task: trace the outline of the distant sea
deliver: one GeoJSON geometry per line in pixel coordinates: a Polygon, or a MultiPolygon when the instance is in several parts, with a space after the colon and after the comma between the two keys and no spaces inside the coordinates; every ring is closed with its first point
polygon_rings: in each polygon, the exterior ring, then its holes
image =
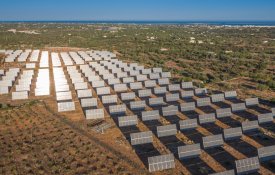
{"type": "Polygon", "coordinates": [[[124,24],[128,25],[130,24],[151,25],[203,25],[224,26],[275,26],[275,21],[118,21],[112,20],[108,21],[104,21],[86,20],[88,21],[82,20],[59,20],[53,21],[55,20],[33,21],[29,21],[25,20],[27,21],[0,21],[0,23],[58,23],[63,24],[61,23],[72,24],[124,24]]]}

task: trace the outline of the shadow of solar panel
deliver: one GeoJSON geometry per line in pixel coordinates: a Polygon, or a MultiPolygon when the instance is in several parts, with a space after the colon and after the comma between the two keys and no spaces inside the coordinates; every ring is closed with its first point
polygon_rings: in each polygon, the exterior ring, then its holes
{"type": "Polygon", "coordinates": [[[181,97],[184,98],[192,98],[194,95],[194,91],[192,90],[190,91],[181,91],[181,97]]]}
{"type": "Polygon", "coordinates": [[[91,89],[87,89],[83,90],[77,90],[77,97],[79,98],[83,98],[92,97],[92,93],[91,89]]]}
{"type": "Polygon", "coordinates": [[[177,133],[177,129],[176,124],[170,124],[172,125],[158,126],[157,127],[157,133],[158,137],[164,137],[174,135],[178,134],[177,133]]]}
{"type": "Polygon", "coordinates": [[[158,156],[150,157],[148,159],[149,172],[161,171],[162,170],[173,168],[175,168],[174,155],[172,154],[168,154],[166,155],[162,155],[158,156]]]}
{"type": "Polygon", "coordinates": [[[131,101],[130,104],[130,109],[133,110],[143,110],[146,106],[146,102],[144,101],[131,101]]]}
{"type": "Polygon", "coordinates": [[[235,161],[236,169],[236,171],[238,175],[247,174],[251,173],[256,172],[259,170],[260,166],[258,157],[251,157],[253,158],[249,158],[238,160],[235,161]]]}
{"type": "Polygon", "coordinates": [[[259,102],[258,98],[247,98],[249,99],[245,99],[245,102],[246,106],[254,106],[259,104],[259,102]]]}
{"type": "Polygon", "coordinates": [[[126,113],[126,105],[124,104],[120,105],[113,105],[109,107],[109,110],[110,114],[122,114],[126,113]]]}
{"type": "Polygon", "coordinates": [[[145,97],[149,97],[153,94],[152,93],[151,89],[143,89],[138,91],[138,96],[141,98],[145,97]]]}
{"type": "Polygon", "coordinates": [[[232,112],[237,112],[246,110],[246,106],[245,103],[238,103],[234,104],[231,104],[231,108],[232,112]]]}
{"type": "Polygon", "coordinates": [[[175,91],[180,91],[181,89],[180,84],[170,84],[169,86],[168,84],[168,89],[170,92],[175,91]]]}
{"type": "Polygon", "coordinates": [[[58,104],[57,102],[58,108],[58,112],[75,111],[73,110],[75,110],[75,106],[74,102],[59,102],[58,104]]]}
{"type": "Polygon", "coordinates": [[[154,94],[158,95],[163,94],[165,94],[167,92],[167,88],[165,87],[155,87],[154,90],[154,94]]]}
{"type": "Polygon", "coordinates": [[[178,111],[178,107],[173,105],[169,105],[171,106],[163,107],[162,108],[162,115],[165,116],[170,116],[177,115],[178,111]]]}
{"type": "Polygon", "coordinates": [[[235,91],[226,91],[228,92],[224,92],[224,95],[226,99],[235,98],[237,98],[237,92],[235,91]]]}
{"type": "Polygon", "coordinates": [[[164,78],[171,78],[171,73],[169,72],[161,72],[161,77],[164,78]]]}
{"type": "Polygon", "coordinates": [[[110,104],[117,103],[118,99],[117,101],[118,98],[117,95],[104,95],[106,96],[102,96],[102,103],[105,104],[110,104]]]}
{"type": "Polygon", "coordinates": [[[215,113],[211,113],[207,114],[203,114],[199,115],[199,120],[200,124],[213,123],[215,122],[216,118],[215,117],[215,113]]]}
{"type": "Polygon", "coordinates": [[[263,148],[258,148],[258,156],[260,161],[262,162],[271,160],[275,160],[275,145],[271,145],[273,146],[261,147],[263,148]]]}
{"type": "Polygon", "coordinates": [[[187,103],[182,103],[180,104],[180,108],[182,112],[193,111],[196,109],[195,104],[195,102],[189,102],[187,103]]]}
{"type": "Polygon", "coordinates": [[[131,126],[139,124],[138,123],[137,116],[135,115],[131,116],[118,117],[118,121],[119,127],[131,126]]]}
{"type": "Polygon", "coordinates": [[[224,142],[222,135],[223,134],[217,134],[219,135],[215,135],[207,136],[202,138],[203,140],[203,145],[205,149],[209,148],[218,147],[222,146],[224,142]]]}
{"type": "Polygon", "coordinates": [[[123,101],[126,100],[134,100],[135,98],[136,97],[134,92],[129,92],[127,93],[121,93],[121,98],[123,101]]]}
{"type": "Polygon", "coordinates": [[[100,88],[96,88],[97,94],[98,95],[105,95],[110,94],[110,87],[98,87],[100,88]]]}
{"type": "Polygon", "coordinates": [[[195,94],[198,95],[204,95],[208,93],[206,92],[208,92],[206,88],[196,88],[195,90],[195,94]]]}
{"type": "Polygon", "coordinates": [[[180,100],[180,98],[179,93],[175,93],[173,94],[166,94],[166,102],[174,102],[180,100]]]}
{"type": "Polygon", "coordinates": [[[259,124],[272,123],[273,121],[273,114],[271,113],[268,113],[264,114],[260,114],[256,117],[258,117],[258,120],[259,124]]]}
{"type": "Polygon", "coordinates": [[[193,88],[193,82],[182,82],[181,85],[182,89],[188,89],[193,88]]]}
{"type": "Polygon", "coordinates": [[[220,109],[216,109],[216,117],[218,118],[231,117],[232,115],[231,108],[222,108],[220,109]]]}
{"type": "Polygon", "coordinates": [[[12,92],[12,100],[21,100],[28,99],[28,91],[22,91],[18,92],[12,92]]]}
{"type": "Polygon", "coordinates": [[[146,80],[148,81],[144,81],[144,86],[147,88],[151,88],[156,86],[156,81],[154,80],[146,80]]]}
{"type": "Polygon", "coordinates": [[[131,145],[138,145],[142,144],[151,143],[153,142],[153,136],[152,131],[145,131],[147,132],[132,133],[130,134],[131,140],[131,145]]]}
{"type": "Polygon", "coordinates": [[[211,175],[235,175],[235,171],[233,170],[226,170],[228,171],[223,171],[223,172],[208,174],[211,175]]]}
{"type": "Polygon", "coordinates": [[[225,100],[224,94],[214,94],[210,96],[212,97],[211,98],[212,102],[220,102],[225,100]]]}
{"type": "Polygon", "coordinates": [[[159,111],[158,110],[155,110],[151,111],[143,111],[141,115],[142,117],[142,121],[145,121],[156,120],[160,119],[159,111]]]}
{"type": "Polygon", "coordinates": [[[81,101],[81,105],[83,108],[88,107],[97,107],[98,103],[97,104],[97,99],[95,98],[86,98],[79,100],[81,101]]]}
{"type": "Polygon", "coordinates": [[[242,129],[241,127],[238,127],[234,128],[230,128],[224,129],[223,133],[224,139],[224,140],[228,140],[239,139],[241,136],[242,138],[242,129]]]}
{"type": "Polygon", "coordinates": [[[257,130],[259,129],[258,121],[256,120],[254,121],[246,121],[242,122],[242,127],[243,133],[245,133],[257,130]]]}
{"type": "Polygon", "coordinates": [[[149,98],[149,105],[152,106],[160,106],[165,104],[163,100],[163,97],[159,97],[155,98],[149,98]]]}
{"type": "Polygon", "coordinates": [[[178,153],[179,159],[186,159],[200,156],[201,152],[200,144],[190,144],[192,145],[179,146],[178,149],[178,153]]]}
{"type": "Polygon", "coordinates": [[[157,81],[160,86],[163,85],[168,85],[170,82],[168,78],[159,78],[161,79],[157,79],[157,81]]]}
{"type": "Polygon", "coordinates": [[[198,107],[207,106],[211,105],[211,102],[210,97],[207,97],[203,98],[198,98],[196,101],[198,107]]]}
{"type": "Polygon", "coordinates": [[[143,87],[141,82],[133,82],[135,83],[130,83],[130,89],[135,90],[140,89],[144,88],[143,87]]]}
{"type": "Polygon", "coordinates": [[[198,127],[198,123],[197,119],[187,119],[185,120],[180,120],[179,122],[180,130],[184,130],[193,129],[198,127]]]}

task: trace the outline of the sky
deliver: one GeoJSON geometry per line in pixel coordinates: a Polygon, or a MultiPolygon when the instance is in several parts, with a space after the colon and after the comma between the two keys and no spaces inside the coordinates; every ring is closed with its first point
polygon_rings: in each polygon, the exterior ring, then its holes
{"type": "Polygon", "coordinates": [[[225,20],[230,21],[234,20],[261,21],[275,21],[275,0],[0,0],[0,21],[41,20],[121,20],[154,20],[177,21],[206,21],[225,20]]]}

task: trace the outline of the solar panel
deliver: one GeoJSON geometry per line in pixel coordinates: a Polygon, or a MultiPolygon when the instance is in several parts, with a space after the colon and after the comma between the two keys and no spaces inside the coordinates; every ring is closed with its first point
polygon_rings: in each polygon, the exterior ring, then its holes
{"type": "Polygon", "coordinates": [[[102,109],[88,109],[90,110],[86,110],[85,113],[86,119],[103,119],[104,117],[104,110],[102,109]]]}
{"type": "Polygon", "coordinates": [[[141,70],[142,74],[148,74],[152,73],[152,70],[150,69],[143,69],[141,70]]]}
{"type": "Polygon", "coordinates": [[[123,83],[133,83],[135,81],[134,78],[135,77],[125,77],[122,79],[123,83]]]}
{"type": "Polygon", "coordinates": [[[234,128],[230,128],[224,129],[223,134],[225,140],[230,140],[237,139],[241,137],[242,137],[242,128],[240,127],[236,127],[234,128]]]}
{"type": "Polygon", "coordinates": [[[153,80],[158,79],[160,78],[160,74],[158,73],[153,73],[149,74],[149,79],[153,80]]]}
{"type": "Polygon", "coordinates": [[[186,159],[195,157],[199,157],[201,153],[201,151],[200,144],[190,144],[192,145],[179,146],[178,149],[178,155],[179,159],[186,159]]]}
{"type": "Polygon", "coordinates": [[[144,81],[144,86],[147,88],[151,88],[156,86],[156,81],[154,80],[146,80],[148,81],[144,81]]]}
{"type": "Polygon", "coordinates": [[[118,117],[118,123],[119,127],[123,127],[128,126],[137,125],[138,123],[137,116],[135,115],[131,116],[118,117]]]}
{"type": "Polygon", "coordinates": [[[128,77],[128,76],[127,72],[120,72],[115,74],[117,78],[123,78],[128,77]]]}
{"type": "Polygon", "coordinates": [[[185,120],[180,120],[179,122],[180,130],[184,130],[193,129],[198,127],[198,123],[197,119],[187,119],[185,120]]]}
{"type": "Polygon", "coordinates": [[[135,83],[130,83],[130,89],[135,90],[144,88],[142,86],[142,83],[140,82],[133,82],[135,83]]]}
{"type": "Polygon", "coordinates": [[[231,108],[219,108],[221,109],[216,109],[216,117],[218,118],[231,117],[232,115],[231,108]]]}
{"type": "Polygon", "coordinates": [[[56,93],[56,97],[57,101],[59,101],[72,100],[72,96],[71,91],[66,91],[68,92],[58,92],[56,93]]]}
{"type": "Polygon", "coordinates": [[[121,98],[123,101],[128,100],[134,100],[136,97],[134,92],[130,92],[126,93],[121,93],[121,98]]]}
{"type": "Polygon", "coordinates": [[[235,171],[233,170],[227,170],[222,172],[209,174],[210,175],[235,175],[235,171]]]}
{"type": "Polygon", "coordinates": [[[110,114],[122,114],[126,113],[126,105],[124,104],[120,105],[113,105],[109,107],[109,110],[110,114]]]}
{"type": "Polygon", "coordinates": [[[196,109],[195,104],[195,102],[189,102],[187,103],[182,103],[180,104],[180,108],[182,112],[193,111],[196,109]]]}
{"type": "Polygon", "coordinates": [[[192,98],[194,95],[194,91],[192,90],[190,91],[181,91],[181,97],[184,98],[192,98]]]}
{"type": "Polygon", "coordinates": [[[171,106],[163,107],[162,108],[162,115],[165,116],[170,116],[177,115],[178,111],[178,107],[173,105],[169,105],[171,106]]]}
{"type": "Polygon", "coordinates": [[[21,100],[28,99],[28,91],[22,91],[18,92],[12,92],[12,100],[21,100]]]}
{"type": "Polygon", "coordinates": [[[130,134],[131,140],[131,145],[138,145],[142,144],[151,143],[153,142],[153,136],[152,131],[147,131],[145,132],[132,133],[130,134]]]}
{"type": "Polygon", "coordinates": [[[8,94],[9,92],[9,87],[7,86],[0,86],[0,94],[8,94]]]}
{"type": "Polygon", "coordinates": [[[162,68],[152,68],[153,72],[156,73],[161,73],[162,72],[162,68]]]}
{"type": "Polygon", "coordinates": [[[98,103],[97,105],[97,99],[95,98],[87,98],[79,100],[81,101],[81,106],[84,107],[97,107],[98,103]]]}
{"type": "Polygon", "coordinates": [[[196,101],[198,107],[206,106],[210,106],[211,104],[211,102],[210,97],[206,97],[204,98],[198,98],[196,101]]]}
{"type": "Polygon", "coordinates": [[[203,145],[205,149],[208,148],[218,147],[222,146],[224,142],[223,139],[222,134],[217,134],[219,135],[212,135],[201,138],[203,139],[203,145]]]}
{"type": "Polygon", "coordinates": [[[100,88],[96,88],[97,94],[98,95],[105,95],[110,94],[110,87],[98,87],[100,88]]]}
{"type": "Polygon", "coordinates": [[[215,94],[211,95],[211,98],[212,102],[220,102],[225,100],[224,95],[225,94],[215,94]]]}
{"type": "Polygon", "coordinates": [[[275,145],[271,145],[273,146],[268,146],[260,148],[258,148],[258,156],[260,161],[262,162],[266,161],[273,160],[275,159],[275,145]]]}
{"type": "Polygon", "coordinates": [[[246,110],[246,106],[245,103],[238,103],[234,104],[231,104],[231,108],[232,112],[237,112],[246,110]]]}
{"type": "Polygon", "coordinates": [[[154,94],[158,95],[161,94],[165,94],[167,92],[167,88],[165,87],[155,87],[154,90],[154,94]]]}
{"type": "Polygon", "coordinates": [[[74,102],[59,102],[57,103],[58,107],[58,112],[62,112],[73,111],[75,110],[75,106],[74,102]]]}
{"type": "Polygon", "coordinates": [[[131,100],[130,105],[131,110],[140,110],[145,108],[146,106],[146,102],[144,101],[132,101],[131,100]]]}
{"type": "Polygon", "coordinates": [[[120,84],[120,79],[118,78],[113,78],[115,79],[112,78],[110,79],[108,79],[108,83],[109,85],[120,84]]]}
{"type": "Polygon", "coordinates": [[[260,166],[259,160],[258,157],[251,157],[253,158],[249,158],[238,160],[235,161],[236,169],[237,174],[247,174],[251,173],[256,172],[259,170],[260,166]]]}
{"type": "Polygon", "coordinates": [[[177,129],[176,124],[172,124],[168,125],[162,126],[157,126],[157,133],[158,137],[163,137],[175,135],[177,134],[177,129]]]}
{"type": "Polygon", "coordinates": [[[168,78],[159,78],[161,79],[157,79],[157,81],[160,86],[163,85],[168,85],[170,82],[168,78]]]}
{"type": "Polygon", "coordinates": [[[179,93],[175,93],[173,94],[166,94],[166,102],[174,102],[180,100],[180,98],[179,93]]]}
{"type": "Polygon", "coordinates": [[[207,94],[207,89],[205,88],[196,88],[195,90],[195,94],[198,95],[203,95],[207,94]]]}
{"type": "Polygon", "coordinates": [[[35,69],[36,65],[35,63],[26,63],[26,69],[35,69]]]}
{"type": "Polygon", "coordinates": [[[162,155],[158,156],[150,157],[148,159],[149,172],[161,171],[162,170],[173,168],[175,168],[174,155],[172,154],[168,154],[166,155],[162,155]]]}
{"type": "Polygon", "coordinates": [[[245,102],[246,106],[254,106],[259,104],[259,102],[258,98],[247,98],[249,99],[245,99],[245,102]]]}
{"type": "Polygon", "coordinates": [[[273,108],[271,110],[274,118],[275,115],[275,108],[273,108]]]}
{"type": "Polygon", "coordinates": [[[200,124],[213,123],[215,122],[216,118],[215,117],[215,113],[211,113],[207,114],[203,114],[199,115],[199,120],[200,124]]]}
{"type": "Polygon", "coordinates": [[[136,75],[136,81],[146,81],[148,79],[147,76],[148,75],[136,75]]]}
{"type": "Polygon", "coordinates": [[[164,97],[159,97],[155,98],[149,98],[149,105],[152,106],[160,106],[165,104],[163,98],[164,97]]]}
{"type": "Polygon", "coordinates": [[[100,80],[100,77],[99,76],[89,75],[87,78],[89,82],[98,81],[100,80]]]}
{"type": "Polygon", "coordinates": [[[153,94],[152,93],[151,89],[143,89],[138,91],[138,96],[141,98],[145,97],[149,97],[153,94]]]}
{"type": "Polygon", "coordinates": [[[242,122],[242,127],[243,133],[245,133],[257,130],[259,129],[258,121],[256,120],[254,121],[246,121],[242,122]]]}
{"type": "Polygon", "coordinates": [[[169,72],[161,72],[161,77],[164,78],[171,78],[171,73],[169,72]]]}
{"type": "Polygon", "coordinates": [[[224,92],[225,98],[228,99],[233,98],[237,98],[237,92],[235,91],[226,91],[228,92],[224,92]]]}
{"type": "Polygon", "coordinates": [[[193,82],[182,82],[181,85],[182,89],[188,89],[193,88],[193,82]]]}
{"type": "Polygon", "coordinates": [[[142,121],[145,121],[156,120],[160,119],[159,110],[154,110],[152,111],[143,111],[141,115],[142,117],[142,121]]]}
{"type": "Polygon", "coordinates": [[[273,114],[271,113],[268,113],[264,114],[260,114],[256,117],[258,117],[258,120],[259,124],[272,123],[273,121],[273,114]]]}
{"type": "Polygon", "coordinates": [[[181,89],[180,84],[172,84],[168,85],[168,90],[172,92],[173,91],[180,91],[181,89]]]}
{"type": "Polygon", "coordinates": [[[18,84],[20,85],[16,85],[15,88],[17,92],[20,91],[30,91],[30,85],[28,84],[18,84]]]}
{"type": "Polygon", "coordinates": [[[92,81],[92,87],[96,88],[100,87],[104,87],[105,86],[105,82],[102,80],[98,80],[100,81],[92,81]]]}
{"type": "Polygon", "coordinates": [[[106,96],[102,96],[102,103],[105,104],[110,104],[117,103],[118,102],[117,98],[118,99],[117,95],[104,95],[106,96]]]}
{"type": "Polygon", "coordinates": [[[77,90],[77,97],[79,98],[83,98],[92,97],[92,93],[91,89],[86,89],[82,90],[77,90]]]}

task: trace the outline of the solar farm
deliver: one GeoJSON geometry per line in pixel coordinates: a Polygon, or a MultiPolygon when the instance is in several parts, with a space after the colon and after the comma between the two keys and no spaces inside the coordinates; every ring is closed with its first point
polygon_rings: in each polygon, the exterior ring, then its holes
{"type": "Polygon", "coordinates": [[[275,109],[263,103],[257,98],[239,99],[236,91],[219,92],[195,86],[192,82],[173,82],[171,73],[155,67],[151,68],[136,63],[122,61],[114,53],[107,51],[84,50],[63,52],[59,51],[33,50],[5,50],[4,66],[0,69],[0,101],[18,104],[32,100],[42,100],[46,102],[48,107],[57,115],[61,115],[73,122],[84,121],[88,128],[90,123],[105,122],[105,125],[98,126],[97,130],[104,138],[107,133],[108,138],[112,138],[112,133],[108,132],[112,125],[119,131],[125,143],[133,150],[127,153],[137,158],[147,173],[175,174],[180,172],[184,174],[214,174],[218,175],[249,174],[275,174],[275,168],[269,165],[275,160],[275,109]]]}

